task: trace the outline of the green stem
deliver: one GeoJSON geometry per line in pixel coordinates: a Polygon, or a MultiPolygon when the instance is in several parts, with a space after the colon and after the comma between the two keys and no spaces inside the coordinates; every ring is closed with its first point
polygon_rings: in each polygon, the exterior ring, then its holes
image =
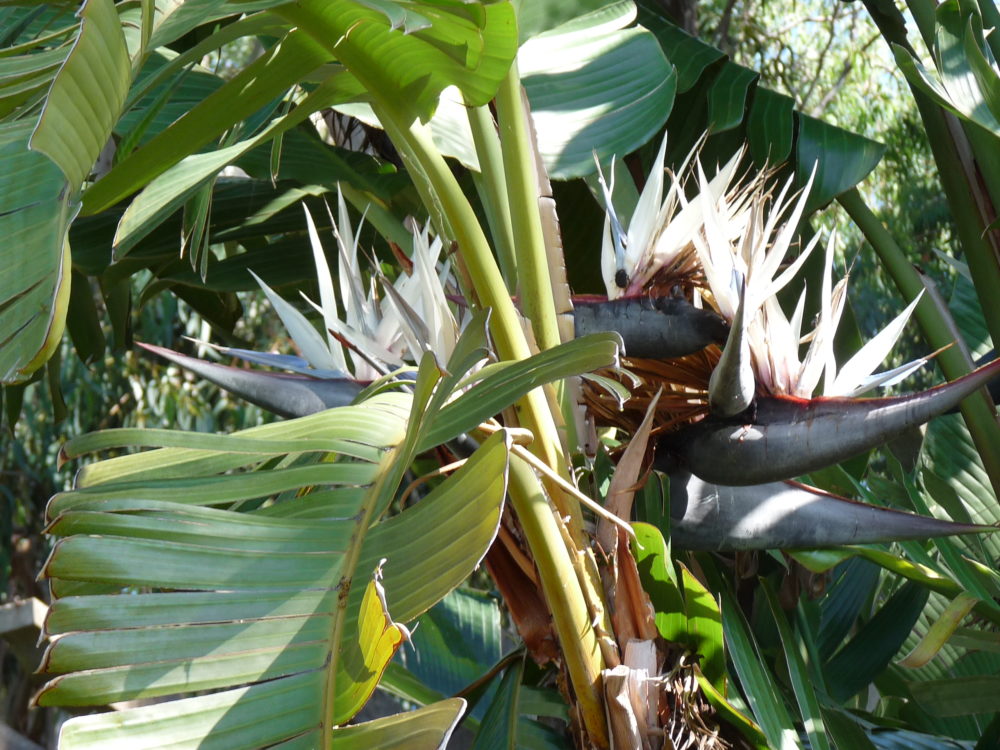
{"type": "Polygon", "coordinates": [[[506,199],[506,179],[500,142],[496,132],[492,115],[486,106],[475,107],[467,106],[467,112],[480,167],[480,180],[477,185],[490,225],[502,273],[508,289],[514,288],[518,275],[516,252],[509,203],[506,199]]]}
{"type": "Polygon", "coordinates": [[[531,146],[526,112],[523,105],[521,84],[515,61],[503,80],[497,93],[496,104],[500,126],[500,140],[507,183],[507,197],[510,205],[513,234],[516,239],[515,248],[517,255],[519,292],[522,310],[531,322],[537,342],[542,350],[554,347],[561,343],[538,203],[539,192],[531,146]]]}
{"type": "Polygon", "coordinates": [[[522,526],[526,541],[534,556],[544,596],[553,616],[553,621],[585,725],[592,741],[599,747],[607,747],[608,743],[601,688],[600,671],[603,659],[594,629],[590,621],[589,608],[580,585],[569,584],[578,580],[561,539],[559,529],[544,491],[531,467],[521,459],[511,455],[509,467],[509,494],[512,506],[522,526]],[[560,539],[555,545],[552,539],[560,539]]]}
{"type": "MultiPolygon", "coordinates": [[[[420,167],[419,175],[428,180],[427,191],[432,193],[452,229],[454,238],[458,243],[475,290],[484,307],[492,308],[490,327],[499,356],[504,360],[520,360],[528,358],[532,353],[520,324],[520,318],[504,283],[485,235],[472,208],[444,159],[434,145],[426,128],[415,122],[403,129],[388,104],[375,107],[376,113],[394,143],[405,143],[407,151],[420,167]]],[[[543,391],[537,388],[525,396],[516,407],[520,424],[531,431],[535,439],[531,447],[535,454],[561,476],[569,476],[556,425],[543,391]]],[[[582,541],[582,518],[578,502],[565,495],[555,482],[545,481],[559,512],[570,517],[569,525],[577,542],[582,541]]]]}
{"type": "MultiPolygon", "coordinates": [[[[920,276],[888,231],[866,205],[855,187],[839,196],[838,200],[875,250],[882,264],[905,299],[911,302],[924,288],[920,276]]],[[[989,398],[980,391],[963,401],[961,409],[967,425],[990,479],[995,493],[1000,498],[1000,429],[989,398]]],[[[915,315],[929,345],[936,349],[948,346],[954,342],[949,322],[929,297],[925,297],[916,308],[915,315]]],[[[953,347],[939,353],[937,361],[946,378],[953,380],[969,372],[969,366],[960,349],[953,347]]]]}
{"type": "MultiPolygon", "coordinates": [[[[514,471],[512,462],[510,496],[542,578],[549,581],[545,592],[575,693],[578,698],[587,730],[596,743],[607,737],[600,686],[600,674],[604,665],[599,648],[588,646],[596,641],[584,595],[567,547],[559,533],[546,496],[532,472],[514,471]]],[[[390,102],[375,106],[376,114],[395,144],[403,144],[420,169],[416,176],[421,176],[452,227],[475,290],[484,306],[492,308],[490,327],[499,354],[503,360],[522,360],[531,354],[515,309],[478,220],[448,165],[434,146],[426,129],[416,122],[401,126],[406,120],[394,112],[390,102]]],[[[553,418],[541,388],[527,394],[515,407],[520,424],[530,430],[536,439],[531,447],[541,460],[565,477],[567,469],[553,418]]],[[[582,547],[582,519],[578,502],[566,496],[555,482],[546,479],[545,488],[561,515],[568,516],[570,530],[577,545],[582,547]]]]}
{"type": "MultiPolygon", "coordinates": [[[[533,127],[525,101],[518,71],[516,60],[502,82],[496,97],[496,104],[500,126],[500,141],[513,236],[517,238],[515,245],[518,271],[517,278],[522,310],[531,322],[538,345],[543,350],[557,346],[562,340],[558,315],[572,310],[566,278],[561,242],[551,189],[544,167],[536,163],[537,155],[533,127]],[[543,221],[543,201],[546,213],[543,221]]],[[[574,388],[564,381],[554,385],[555,398],[566,429],[566,446],[580,442],[577,421],[576,406],[579,384],[574,388]]]]}

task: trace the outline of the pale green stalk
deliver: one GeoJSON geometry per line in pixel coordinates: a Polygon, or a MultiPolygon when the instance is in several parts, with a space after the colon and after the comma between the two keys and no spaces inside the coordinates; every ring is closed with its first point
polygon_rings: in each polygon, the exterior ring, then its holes
{"type": "MultiPolygon", "coordinates": [[[[606,724],[600,687],[600,675],[605,665],[590,620],[589,611],[566,544],[560,535],[545,494],[532,473],[530,483],[523,471],[516,471],[512,460],[510,497],[539,570],[539,576],[550,582],[544,589],[573,686],[588,733],[594,741],[606,747],[606,724]]],[[[492,308],[490,327],[499,356],[505,360],[526,359],[531,353],[517,314],[479,222],[450,169],[433,144],[427,129],[415,121],[405,126],[387,101],[373,108],[395,145],[401,145],[420,168],[414,177],[427,179],[426,192],[431,192],[451,226],[474,287],[483,306],[492,308]]],[[[541,388],[526,395],[515,407],[520,424],[534,434],[533,452],[556,472],[565,476],[567,469],[553,418],[541,388]]],[[[582,520],[578,503],[564,494],[555,482],[546,481],[546,489],[561,514],[567,515],[574,539],[582,539],[582,520]]]]}
{"type": "Polygon", "coordinates": [[[573,570],[566,571],[565,566],[569,561],[551,505],[533,470],[526,462],[512,455],[509,466],[509,495],[535,562],[545,598],[552,613],[553,621],[583,720],[592,741],[599,747],[607,747],[608,743],[600,674],[604,663],[595,631],[590,620],[590,611],[582,589],[573,570]]]}
{"type": "MultiPolygon", "coordinates": [[[[554,248],[547,245],[540,204],[543,199],[541,193],[548,181],[544,173],[539,176],[535,160],[536,148],[533,142],[533,125],[526,107],[516,60],[502,82],[496,100],[505,178],[518,267],[518,289],[522,310],[531,323],[536,340],[541,350],[557,346],[562,340],[557,315],[572,309],[565,283],[564,259],[561,246],[554,248]],[[558,291],[555,284],[563,285],[558,291]],[[563,296],[557,299],[557,292],[563,296]]],[[[562,382],[555,385],[556,400],[566,426],[566,446],[575,444],[577,436],[574,390],[562,382]]],[[[554,218],[554,203],[550,203],[552,212],[554,218]]]]}
{"type": "MultiPolygon", "coordinates": [[[[875,250],[882,264],[905,299],[911,302],[924,288],[918,273],[886,229],[864,202],[855,187],[839,196],[838,200],[875,250]]],[[[980,391],[961,403],[962,414],[991,481],[995,493],[1000,497],[1000,428],[987,398],[980,391]]],[[[953,344],[952,327],[930,298],[924,297],[915,309],[915,316],[929,345],[935,349],[953,344]]],[[[960,351],[953,347],[939,353],[937,361],[946,378],[953,380],[969,372],[968,364],[960,351]]]]}
{"type": "Polygon", "coordinates": [[[506,180],[500,142],[497,136],[491,112],[487,106],[467,106],[468,118],[479,162],[480,172],[477,185],[490,225],[501,271],[508,288],[514,288],[518,275],[517,261],[509,203],[506,199],[506,180]]]}
{"type": "Polygon", "coordinates": [[[538,190],[525,110],[522,103],[521,85],[515,62],[501,83],[496,99],[503,159],[518,268],[518,290],[523,311],[532,324],[535,337],[542,351],[561,344],[538,204],[538,190]]]}

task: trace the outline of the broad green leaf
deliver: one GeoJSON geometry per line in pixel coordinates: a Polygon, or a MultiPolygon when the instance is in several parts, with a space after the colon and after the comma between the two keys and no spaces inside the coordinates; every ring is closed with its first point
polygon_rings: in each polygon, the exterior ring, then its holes
{"type": "Polygon", "coordinates": [[[263,9],[281,4],[281,0],[258,0],[251,2],[234,2],[230,0],[186,0],[180,3],[169,0],[158,0],[156,4],[156,14],[154,28],[149,45],[151,49],[164,46],[178,39],[194,29],[207,23],[246,12],[263,9]]]}
{"type": "Polygon", "coordinates": [[[313,36],[371,91],[401,114],[406,123],[417,117],[426,122],[432,116],[439,95],[446,86],[456,85],[471,106],[483,105],[493,97],[516,52],[517,38],[514,11],[509,3],[439,5],[428,2],[411,2],[404,5],[411,19],[423,16],[434,21],[428,25],[419,22],[408,34],[394,24],[401,6],[391,2],[354,2],[350,0],[308,0],[301,3],[283,6],[279,12],[313,36]]]}
{"type": "Polygon", "coordinates": [[[665,540],[659,529],[645,523],[634,523],[633,528],[636,538],[632,545],[644,591],[648,593],[654,608],[654,619],[660,635],[669,643],[687,643],[687,620],[683,599],[679,590],[665,540]]]}
{"type": "Polygon", "coordinates": [[[923,709],[936,716],[947,717],[984,713],[988,714],[1000,711],[1000,675],[983,675],[981,676],[966,676],[950,679],[915,682],[909,685],[912,694],[923,709]]]}
{"type": "Polygon", "coordinates": [[[763,733],[767,737],[770,747],[779,750],[787,750],[802,747],[782,697],[782,693],[749,630],[743,615],[732,596],[724,593],[722,603],[722,619],[726,642],[745,696],[763,733]]]}
{"type": "MultiPolygon", "coordinates": [[[[138,708],[116,739],[133,747],[147,744],[158,732],[161,743],[184,748],[206,734],[205,746],[234,748],[303,740],[307,732],[328,731],[356,713],[372,691],[403,635],[393,621],[412,620],[462,581],[479,562],[496,531],[506,480],[507,444],[502,432],[489,438],[460,470],[425,496],[420,503],[380,523],[379,514],[413,455],[403,442],[424,407],[409,415],[399,408],[403,394],[381,394],[353,407],[332,410],[310,418],[250,430],[214,443],[192,437],[193,448],[167,447],[97,463],[88,488],[73,491],[53,503],[52,533],[65,536],[50,560],[47,573],[56,581],[148,586],[146,594],[69,597],[55,602],[48,626],[54,637],[46,668],[59,675],[38,695],[40,704],[92,705],[144,696],[166,696],[202,690],[226,691],[162,704],[151,710],[138,708]],[[325,423],[335,451],[339,435],[383,448],[362,458],[296,465],[294,453],[287,468],[269,468],[282,438],[298,435],[316,449],[325,423]],[[367,473],[350,481],[361,489],[345,497],[333,513],[299,520],[294,510],[343,471],[367,473]],[[247,492],[276,498],[268,513],[246,513],[202,490],[243,479],[259,485],[247,492]],[[288,712],[279,698],[258,704],[254,696],[287,691],[295,692],[296,710],[288,712]],[[170,501],[169,487],[185,484],[184,504],[170,501]],[[154,479],[139,467],[150,465],[175,478],[154,479]],[[254,733],[243,725],[256,723],[269,726],[254,733]],[[371,571],[382,571],[382,584],[371,580],[371,571]]],[[[67,723],[63,743],[69,748],[107,740],[108,720],[100,715],[67,723]]],[[[120,432],[102,439],[85,440],[70,453],[121,444],[134,433],[120,432]]],[[[143,444],[183,444],[183,436],[158,432],[143,444]]],[[[285,442],[285,451],[297,451],[295,438],[285,442]]],[[[431,393],[418,379],[416,391],[431,393]]]]}
{"type": "Polygon", "coordinates": [[[756,72],[733,63],[726,63],[719,71],[713,80],[708,91],[708,133],[719,133],[739,126],[744,120],[748,95],[759,76],[756,72]]]}
{"type": "Polygon", "coordinates": [[[131,79],[131,66],[118,15],[112,0],[87,0],[80,12],[81,20],[80,32],[67,58],[53,82],[31,141],[31,148],[47,155],[61,168],[73,191],[78,189],[84,182],[105,145],[122,108],[131,79]]]}
{"type": "Polygon", "coordinates": [[[751,155],[756,166],[760,168],[783,163],[791,154],[795,133],[794,100],[786,95],[758,86],[754,92],[747,121],[747,134],[751,155]]]}
{"type": "Polygon", "coordinates": [[[514,5],[516,9],[519,40],[522,43],[539,34],[550,30],[578,17],[616,3],[620,0],[515,0],[514,5]]]}
{"type": "Polygon", "coordinates": [[[650,30],[658,38],[670,61],[677,69],[677,93],[684,93],[694,86],[708,67],[726,57],[722,51],[689,34],[665,18],[661,6],[651,0],[639,0],[639,23],[650,30]]]}
{"type": "Polygon", "coordinates": [[[230,127],[252,115],[330,59],[326,51],[302,31],[293,31],[215,92],[204,99],[176,122],[116,166],[84,195],[85,212],[91,214],[104,210],[149,182],[188,155],[197,151],[230,127]]]}
{"type": "Polygon", "coordinates": [[[640,27],[623,28],[636,17],[632,2],[619,2],[568,22],[525,43],[518,54],[518,67],[531,107],[540,152],[550,176],[557,179],[567,179],[594,173],[594,151],[602,162],[631,152],[650,139],[662,126],[670,112],[676,88],[676,72],[662,53],[654,36],[640,27]],[[639,59],[645,62],[637,68],[634,62],[639,59]]]}
{"type": "Polygon", "coordinates": [[[255,136],[218,150],[188,156],[150,182],[128,207],[122,217],[115,235],[113,250],[116,257],[122,257],[194,193],[217,175],[219,171],[257,147],[299,123],[314,111],[329,106],[340,98],[356,96],[357,92],[344,75],[333,75],[294,109],[291,113],[273,120],[269,126],[255,136]]]}
{"type": "Polygon", "coordinates": [[[66,327],[78,355],[83,362],[89,364],[101,356],[105,349],[105,339],[101,324],[101,320],[95,303],[94,294],[89,281],[83,274],[74,269],[70,285],[70,296],[66,319],[66,327]]]}
{"type": "Polygon", "coordinates": [[[795,164],[800,181],[804,183],[815,167],[816,171],[806,211],[810,212],[825,205],[841,193],[853,187],[863,180],[877,165],[885,149],[882,145],[798,112],[795,164]]]}
{"type": "Polygon", "coordinates": [[[523,660],[519,660],[505,671],[495,695],[482,721],[473,746],[473,750],[514,750],[518,747],[519,697],[524,669],[523,660]]]}
{"type": "Polygon", "coordinates": [[[70,249],[66,237],[68,228],[79,209],[75,193],[60,170],[48,157],[27,149],[32,126],[30,122],[17,121],[0,125],[0,190],[8,199],[0,219],[0,230],[6,240],[0,253],[0,263],[7,271],[0,279],[0,381],[7,384],[23,381],[49,358],[61,339],[70,297],[70,249]]]}
{"type": "Polygon", "coordinates": [[[896,591],[879,609],[827,663],[825,670],[828,688],[834,700],[845,701],[869,684],[888,665],[910,633],[927,600],[928,591],[915,583],[907,582],[896,591]]]}
{"type": "MultiPolygon", "coordinates": [[[[334,746],[341,750],[368,750],[373,747],[382,750],[442,750],[447,746],[451,735],[465,709],[466,702],[460,698],[451,698],[410,712],[382,718],[346,727],[334,729],[332,735],[334,746]]],[[[301,746],[304,748],[313,746],[312,742],[319,741],[317,737],[301,746]]]]}
{"type": "Polygon", "coordinates": [[[452,592],[419,619],[411,638],[412,647],[403,648],[397,656],[397,660],[425,685],[444,695],[456,694],[481,677],[501,658],[501,613],[495,598],[479,591],[459,588],[452,592]]]}
{"type": "Polygon", "coordinates": [[[984,39],[982,21],[976,8],[952,0],[938,5],[936,16],[934,59],[937,74],[932,73],[909,51],[895,44],[892,47],[897,64],[909,82],[941,106],[997,135],[1000,135],[1000,74],[991,49],[984,39]]]}
{"type": "Polygon", "coordinates": [[[836,568],[833,575],[833,579],[821,604],[821,615],[816,639],[818,652],[825,659],[832,655],[840,646],[878,585],[879,577],[879,568],[863,559],[851,559],[836,568]]]}
{"type": "Polygon", "coordinates": [[[724,626],[723,617],[716,599],[686,567],[681,566],[685,613],[687,617],[687,632],[688,646],[698,655],[702,673],[722,692],[725,688],[726,664],[724,646],[724,626]]]}

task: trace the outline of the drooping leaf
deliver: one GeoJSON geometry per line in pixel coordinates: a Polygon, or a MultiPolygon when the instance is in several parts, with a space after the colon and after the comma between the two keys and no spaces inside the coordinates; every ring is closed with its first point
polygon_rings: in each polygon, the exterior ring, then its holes
{"type": "Polygon", "coordinates": [[[530,104],[537,134],[539,150],[551,178],[564,179],[591,174],[594,170],[594,151],[602,162],[634,151],[659,130],[671,110],[676,86],[676,75],[652,34],[640,27],[622,28],[636,16],[632,2],[619,2],[570,21],[525,43],[518,54],[518,65],[530,104]],[[638,69],[633,62],[638,59],[645,61],[638,69]]]}
{"type": "Polygon", "coordinates": [[[79,209],[78,193],[109,138],[113,124],[120,114],[131,77],[131,67],[117,10],[111,0],[88,0],[80,10],[81,23],[76,39],[53,79],[36,125],[24,119],[6,124],[0,137],[0,161],[6,195],[13,198],[0,219],[0,229],[7,240],[0,261],[10,272],[0,289],[0,381],[13,384],[44,364],[61,339],[70,297],[70,250],[66,234],[79,209]]]}
{"type": "Polygon", "coordinates": [[[406,3],[407,13],[433,18],[433,23],[419,24],[406,33],[395,25],[394,12],[399,8],[393,3],[354,2],[350,0],[310,0],[293,6],[285,6],[279,11],[311,34],[371,91],[391,100],[401,111],[425,121],[433,114],[439,94],[448,85],[457,85],[470,105],[483,105],[493,97],[515,54],[517,41],[514,11],[509,3],[439,5],[427,2],[406,3]]]}
{"type": "Polygon", "coordinates": [[[70,297],[70,248],[66,237],[69,225],[80,207],[73,190],[58,167],[44,155],[27,149],[32,124],[16,121],[0,125],[0,189],[10,198],[0,219],[0,228],[6,240],[0,253],[0,262],[8,271],[0,282],[0,382],[7,384],[23,381],[47,360],[61,339],[70,297]]]}
{"type": "Polygon", "coordinates": [[[110,0],[88,0],[80,11],[81,21],[80,31],[70,53],[53,82],[31,141],[31,148],[48,156],[63,172],[72,190],[78,189],[88,175],[106,143],[121,110],[131,79],[131,67],[119,18],[114,5],[110,0]]]}
{"type": "MultiPolygon", "coordinates": [[[[59,674],[39,695],[40,704],[83,704],[199,690],[225,690],[136,711],[127,731],[118,727],[118,740],[142,745],[151,735],[179,748],[205,734],[219,747],[252,747],[292,739],[311,731],[328,731],[354,714],[370,693],[402,635],[391,620],[411,620],[457,585],[478,563],[495,532],[505,485],[506,441],[501,433],[487,440],[460,471],[401,514],[377,523],[413,453],[407,437],[411,397],[399,393],[374,396],[356,407],[332,410],[306,420],[270,425],[210,444],[169,432],[157,439],[167,445],[191,443],[199,448],[161,448],[92,465],[80,488],[51,503],[52,534],[65,535],[47,565],[47,574],[58,581],[102,581],[123,586],[142,580],[153,589],[145,595],[63,598],[54,604],[48,627],[57,636],[47,658],[48,669],[59,674]],[[329,450],[345,449],[359,457],[299,465],[287,451],[297,451],[293,435],[308,436],[310,451],[323,433],[348,437],[348,443],[329,442],[329,450]],[[297,520],[296,508],[325,495],[324,514],[297,520]],[[353,471],[360,491],[332,493],[343,470],[353,471]],[[270,498],[255,512],[242,512],[237,496],[270,498]],[[375,569],[383,570],[384,598],[375,584],[364,586],[358,582],[375,569]],[[220,489],[243,476],[254,484],[235,494],[220,489]],[[288,469],[265,468],[284,455],[288,469]],[[296,702],[296,710],[287,713],[281,694],[296,702]],[[109,569],[99,562],[108,556],[119,561],[109,569]],[[266,732],[247,728],[256,722],[268,725],[266,732]],[[451,545],[430,544],[440,538],[455,539],[451,545]]],[[[94,746],[108,738],[109,720],[99,715],[66,724],[65,746],[94,746]]],[[[111,441],[91,441],[70,452],[122,442],[123,434],[111,441]]]]}

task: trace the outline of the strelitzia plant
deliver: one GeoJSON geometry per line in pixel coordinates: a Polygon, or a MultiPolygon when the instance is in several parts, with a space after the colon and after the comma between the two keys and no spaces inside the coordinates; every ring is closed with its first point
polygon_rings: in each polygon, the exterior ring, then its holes
{"type": "MultiPolygon", "coordinates": [[[[674,398],[661,399],[663,415],[655,465],[671,474],[675,540],[683,546],[715,548],[806,547],[917,538],[982,530],[858,504],[788,480],[844,461],[950,409],[997,374],[997,366],[985,367],[952,383],[912,396],[860,400],[856,397],[876,387],[899,381],[927,362],[925,358],[873,375],[899,338],[920,298],[915,300],[839,369],[832,346],[846,300],[847,277],[833,284],[835,234],[826,244],[820,311],[814,330],[803,336],[804,288],[790,320],[778,302],[777,294],[790,284],[820,240],[817,234],[791,263],[785,263],[810,192],[811,178],[796,197],[791,178],[775,194],[772,175],[765,171],[739,182],[740,151],[709,180],[694,153],[685,160],[685,170],[673,176],[663,197],[665,139],[627,230],[623,229],[605,188],[607,212],[602,269],[609,297],[622,301],[651,298],[650,307],[666,308],[657,295],[682,294],[683,307],[700,305],[716,313],[729,329],[725,346],[667,364],[638,363],[638,370],[659,388],[665,378],[674,398]],[[695,182],[698,194],[688,200],[684,184],[695,182]],[[810,343],[804,356],[799,355],[804,342],[810,343]],[[814,396],[822,381],[822,396],[814,396]]],[[[626,339],[626,355],[648,358],[648,349],[630,350],[626,339]]]]}
{"type": "Polygon", "coordinates": [[[413,228],[413,258],[401,257],[405,266],[394,281],[377,272],[365,274],[359,260],[359,245],[342,194],[338,192],[338,220],[330,216],[338,259],[338,275],[332,276],[321,239],[307,207],[305,212],[321,301],[304,300],[321,316],[326,335],[321,335],[303,314],[255,275],[256,279],[302,356],[261,352],[209,345],[220,353],[255,364],[292,371],[293,374],[235,368],[183,355],[161,347],[142,345],[149,350],[282,417],[304,416],[328,408],[350,404],[366,385],[393,372],[410,373],[427,351],[444,363],[452,356],[462,328],[455,318],[463,314],[447,297],[457,289],[448,261],[439,262],[442,245],[440,238],[430,238],[429,228],[413,228]]]}

